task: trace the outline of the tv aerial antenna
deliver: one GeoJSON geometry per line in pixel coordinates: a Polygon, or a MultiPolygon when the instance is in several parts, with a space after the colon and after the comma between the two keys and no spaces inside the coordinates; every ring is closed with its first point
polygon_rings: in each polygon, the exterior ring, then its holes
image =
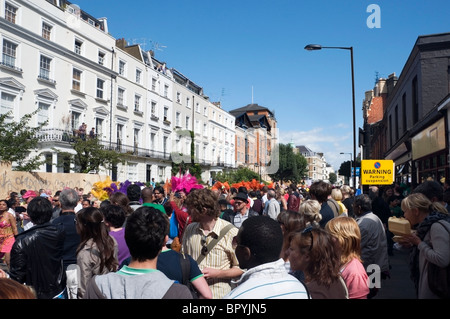
{"type": "Polygon", "coordinates": [[[148,46],[150,46],[152,50],[157,51],[155,50],[162,51],[163,51],[164,48],[167,48],[167,46],[160,44],[162,43],[156,42],[148,38],[134,38],[127,42],[129,42],[129,44],[134,45],[138,44],[146,51],[148,51],[148,46]]]}

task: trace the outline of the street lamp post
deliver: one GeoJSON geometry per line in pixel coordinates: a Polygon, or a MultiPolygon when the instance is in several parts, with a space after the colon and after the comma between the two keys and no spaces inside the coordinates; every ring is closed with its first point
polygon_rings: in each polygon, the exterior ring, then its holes
{"type": "MultiPolygon", "coordinates": [[[[349,183],[350,185],[350,181],[352,176],[352,153],[339,152],[341,153],[339,154],[349,154],[350,156],[350,170],[349,179],[349,183]]],[[[356,173],[355,171],[354,175],[356,173]]]]}
{"type": "Polygon", "coordinates": [[[354,187],[356,190],[356,133],[356,125],[355,102],[355,89],[354,72],[353,51],[353,47],[329,47],[323,46],[316,44],[310,44],[305,46],[304,50],[312,51],[324,49],[338,49],[349,50],[351,54],[351,65],[352,87],[352,96],[353,118],[353,163],[354,167],[353,182],[354,187]]]}

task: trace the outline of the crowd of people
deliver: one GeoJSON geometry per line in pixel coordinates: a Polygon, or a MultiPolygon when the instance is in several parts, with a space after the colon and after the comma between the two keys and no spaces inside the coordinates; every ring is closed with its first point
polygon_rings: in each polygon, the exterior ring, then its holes
{"type": "Polygon", "coordinates": [[[412,190],[398,185],[380,187],[370,186],[368,194],[355,195],[349,186],[335,187],[323,181],[316,181],[307,189],[295,185],[267,187],[259,189],[192,186],[168,190],[160,185],[143,186],[133,182],[124,192],[116,191],[101,201],[82,189],[66,188],[53,192],[49,190],[11,192],[7,199],[0,200],[0,255],[2,262],[0,273],[0,298],[72,299],[137,299],[141,298],[174,299],[257,299],[262,298],[337,299],[370,299],[377,295],[381,285],[374,285],[372,266],[377,265],[379,278],[383,280],[390,277],[389,257],[398,249],[409,249],[411,274],[418,298],[444,298],[429,286],[428,267],[431,263],[443,268],[450,265],[450,216],[447,211],[449,188],[433,181],[426,181],[412,190]],[[414,231],[394,242],[388,221],[391,216],[406,218],[414,231]]]}

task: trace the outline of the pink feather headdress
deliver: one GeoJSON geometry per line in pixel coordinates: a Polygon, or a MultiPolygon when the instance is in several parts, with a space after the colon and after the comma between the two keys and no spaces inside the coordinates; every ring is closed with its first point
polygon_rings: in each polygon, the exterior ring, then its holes
{"type": "Polygon", "coordinates": [[[191,175],[188,170],[183,176],[180,172],[176,176],[172,176],[171,181],[171,187],[173,192],[182,191],[184,191],[187,195],[193,189],[200,189],[204,187],[203,185],[199,184],[195,176],[191,175]]]}

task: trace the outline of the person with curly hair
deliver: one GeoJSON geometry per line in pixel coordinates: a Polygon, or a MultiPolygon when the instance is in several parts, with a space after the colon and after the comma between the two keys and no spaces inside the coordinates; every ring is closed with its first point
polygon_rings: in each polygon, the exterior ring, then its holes
{"type": "Polygon", "coordinates": [[[305,276],[305,284],[313,300],[314,299],[348,299],[348,291],[340,272],[340,265],[341,251],[338,243],[329,232],[318,226],[307,226],[304,230],[290,234],[289,257],[290,263],[292,270],[302,270],[305,276]]]}
{"type": "Polygon", "coordinates": [[[183,235],[182,246],[182,251],[196,260],[206,279],[211,289],[212,293],[213,299],[221,299],[231,291],[231,280],[239,276],[244,272],[239,268],[239,264],[232,244],[233,238],[237,235],[238,229],[226,220],[219,218],[221,213],[219,204],[218,197],[212,190],[205,188],[191,191],[185,200],[185,204],[192,219],[192,223],[186,227],[183,235]],[[220,239],[212,248],[209,244],[216,238],[220,239]]]}
{"type": "Polygon", "coordinates": [[[79,279],[77,295],[77,299],[83,299],[88,282],[94,275],[117,271],[118,267],[118,245],[115,239],[109,235],[108,228],[103,220],[103,215],[99,209],[92,207],[82,209],[78,212],[75,219],[77,231],[80,235],[81,242],[77,250],[77,265],[79,268],[79,279]]]}

